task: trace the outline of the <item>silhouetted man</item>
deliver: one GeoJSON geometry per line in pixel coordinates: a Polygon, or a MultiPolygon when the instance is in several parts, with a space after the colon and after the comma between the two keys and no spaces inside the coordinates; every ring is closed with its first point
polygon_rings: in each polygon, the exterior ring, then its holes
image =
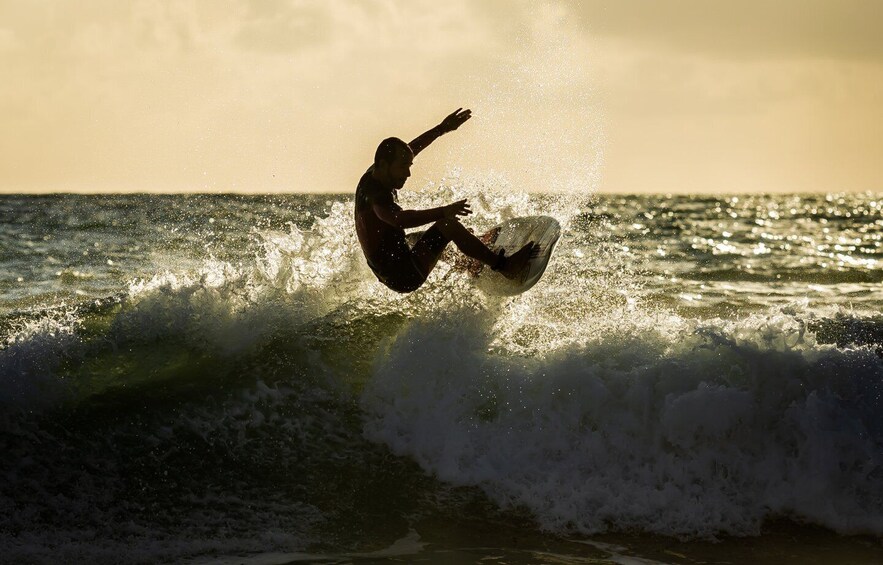
{"type": "Polygon", "coordinates": [[[406,293],[414,291],[424,283],[448,243],[452,241],[466,255],[480,261],[509,278],[514,278],[522,271],[534,248],[532,241],[507,258],[503,252],[495,253],[460,223],[457,217],[472,214],[466,198],[445,206],[421,210],[403,210],[397,203],[397,191],[401,189],[409,176],[414,157],[440,136],[455,130],[471,117],[471,111],[460,108],[448,116],[438,125],[408,143],[396,138],[389,138],[382,141],[376,151],[373,165],[362,177],[356,190],[355,207],[355,222],[357,234],[368,264],[380,282],[396,292],[406,293]],[[408,246],[404,229],[430,224],[434,224],[421,235],[413,247],[408,246]]]}

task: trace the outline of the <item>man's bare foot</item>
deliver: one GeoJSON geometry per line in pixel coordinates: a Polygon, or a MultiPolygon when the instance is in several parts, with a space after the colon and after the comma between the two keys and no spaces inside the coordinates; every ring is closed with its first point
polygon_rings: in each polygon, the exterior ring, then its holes
{"type": "Polygon", "coordinates": [[[537,245],[533,242],[529,242],[512,255],[505,257],[505,263],[500,271],[506,278],[514,279],[520,275],[530,259],[536,255],[536,251],[537,245]]]}

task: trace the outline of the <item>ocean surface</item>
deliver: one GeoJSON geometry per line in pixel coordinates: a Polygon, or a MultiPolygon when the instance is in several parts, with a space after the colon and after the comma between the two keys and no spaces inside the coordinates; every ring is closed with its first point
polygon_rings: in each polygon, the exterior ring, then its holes
{"type": "Polygon", "coordinates": [[[478,233],[509,217],[542,214],[557,217],[564,232],[544,278],[531,291],[513,298],[484,296],[446,255],[423,289],[410,295],[393,294],[374,280],[361,255],[352,225],[352,195],[0,195],[0,563],[27,563],[572,563],[882,563],[883,547],[883,194],[668,196],[526,195],[456,178],[429,190],[402,192],[404,207],[434,206],[467,196],[476,212],[464,222],[478,233]]]}

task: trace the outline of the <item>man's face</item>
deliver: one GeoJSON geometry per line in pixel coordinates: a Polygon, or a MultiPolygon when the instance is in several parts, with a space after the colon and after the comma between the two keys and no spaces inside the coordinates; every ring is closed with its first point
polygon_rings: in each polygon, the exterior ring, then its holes
{"type": "Polygon", "coordinates": [[[398,152],[396,156],[388,167],[388,177],[392,188],[397,190],[402,188],[407,180],[410,176],[410,168],[413,163],[413,154],[409,151],[402,150],[398,152]]]}

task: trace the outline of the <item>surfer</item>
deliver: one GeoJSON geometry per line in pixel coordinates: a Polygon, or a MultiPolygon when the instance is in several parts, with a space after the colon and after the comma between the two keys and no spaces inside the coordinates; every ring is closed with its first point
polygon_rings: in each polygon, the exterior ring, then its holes
{"type": "Polygon", "coordinates": [[[461,252],[487,265],[509,278],[514,278],[522,271],[536,246],[532,241],[508,257],[502,250],[497,254],[459,222],[458,217],[467,216],[473,212],[465,198],[445,206],[420,210],[404,210],[398,204],[397,191],[402,188],[409,177],[414,157],[442,135],[455,130],[471,117],[471,110],[459,108],[441,122],[409,143],[394,137],[383,140],[376,150],[374,163],[360,179],[355,196],[355,222],[358,238],[369,266],[380,281],[392,290],[403,293],[413,292],[423,284],[449,242],[453,241],[461,252]],[[404,229],[430,224],[434,224],[420,235],[413,247],[408,245],[404,229]]]}

